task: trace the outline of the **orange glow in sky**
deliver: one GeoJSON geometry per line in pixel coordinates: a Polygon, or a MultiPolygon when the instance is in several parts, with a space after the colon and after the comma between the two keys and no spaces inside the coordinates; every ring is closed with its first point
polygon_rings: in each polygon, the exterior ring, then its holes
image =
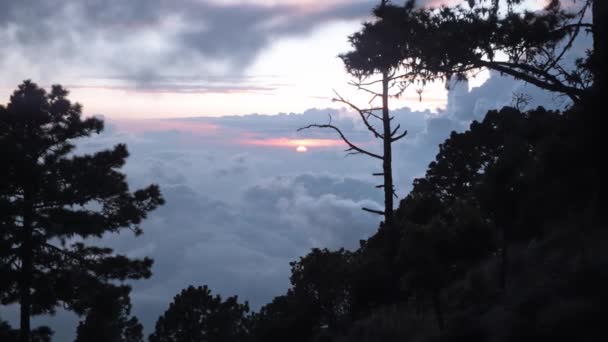
{"type": "Polygon", "coordinates": [[[110,120],[110,125],[114,126],[119,132],[138,134],[149,132],[172,131],[183,133],[187,133],[183,138],[196,137],[210,137],[228,144],[274,148],[285,148],[294,149],[298,152],[306,152],[311,148],[345,147],[345,143],[340,139],[318,139],[294,138],[282,137],[278,138],[266,137],[261,136],[257,133],[232,131],[228,128],[202,121],[192,120],[141,119],[135,120],[122,119],[120,120],[110,120]]]}
{"type": "Polygon", "coordinates": [[[241,143],[247,145],[261,146],[272,147],[285,147],[292,148],[296,147],[299,152],[305,152],[300,150],[300,146],[307,150],[310,147],[339,147],[344,146],[344,141],[337,139],[301,139],[279,138],[272,138],[270,139],[247,139],[241,140],[241,143]]]}

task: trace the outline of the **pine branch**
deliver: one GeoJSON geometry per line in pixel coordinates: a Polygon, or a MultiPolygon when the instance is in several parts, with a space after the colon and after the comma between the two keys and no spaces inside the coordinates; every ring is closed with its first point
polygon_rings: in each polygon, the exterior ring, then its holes
{"type": "Polygon", "coordinates": [[[547,71],[555,67],[563,57],[566,53],[572,46],[578,35],[583,24],[582,22],[585,14],[590,6],[591,6],[591,2],[588,0],[578,14],[579,18],[577,24],[567,25],[565,26],[574,28],[574,33],[572,33],[568,42],[564,47],[561,52],[553,61],[542,70],[547,71]]]}
{"type": "Polygon", "coordinates": [[[563,93],[569,97],[575,102],[580,102],[581,98],[584,94],[584,90],[573,87],[567,86],[553,76],[545,72],[530,66],[515,63],[503,62],[479,61],[480,66],[486,67],[512,76],[517,79],[519,79],[547,90],[563,93]],[[532,73],[549,78],[551,81],[541,79],[529,74],[532,73]]]}

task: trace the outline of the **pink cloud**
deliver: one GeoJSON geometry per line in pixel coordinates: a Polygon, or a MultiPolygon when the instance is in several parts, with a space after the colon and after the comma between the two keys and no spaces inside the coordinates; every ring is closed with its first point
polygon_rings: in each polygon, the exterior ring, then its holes
{"type": "Polygon", "coordinates": [[[271,147],[279,147],[292,148],[301,146],[308,147],[341,147],[345,146],[344,141],[337,139],[302,139],[280,138],[271,138],[267,139],[259,138],[250,138],[248,139],[241,139],[239,142],[240,144],[249,145],[271,147]]]}
{"type": "Polygon", "coordinates": [[[216,144],[271,148],[284,148],[295,149],[301,146],[308,148],[345,148],[346,144],[341,139],[331,138],[302,138],[283,136],[268,136],[265,132],[261,132],[244,128],[237,128],[211,123],[202,120],[148,119],[137,120],[135,119],[110,120],[110,122],[115,125],[116,129],[120,132],[130,133],[139,135],[150,132],[164,132],[173,131],[186,134],[180,134],[179,141],[184,144],[198,144],[204,141],[216,144]]]}

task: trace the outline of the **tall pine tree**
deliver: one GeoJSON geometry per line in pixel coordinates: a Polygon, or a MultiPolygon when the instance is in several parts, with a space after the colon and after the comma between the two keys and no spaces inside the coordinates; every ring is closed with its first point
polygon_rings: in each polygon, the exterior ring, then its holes
{"type": "Polygon", "coordinates": [[[87,245],[86,238],[101,237],[107,233],[118,233],[126,229],[139,234],[141,230],[139,225],[149,212],[164,202],[156,184],[134,192],[130,191],[124,174],[119,171],[128,155],[126,145],[120,144],[110,149],[88,155],[74,156],[75,141],[103,131],[103,122],[96,118],[81,118],[81,105],[72,103],[67,99],[68,91],[56,84],[49,93],[30,81],[25,81],[14,91],[7,106],[0,106],[0,148],[2,163],[0,174],[0,241],[3,250],[0,255],[2,304],[18,303],[20,307],[20,341],[27,342],[31,340],[30,316],[53,313],[58,304],[81,315],[90,307],[96,288],[112,286],[118,280],[148,278],[151,274],[152,259],[134,259],[113,253],[113,249],[87,245]]]}

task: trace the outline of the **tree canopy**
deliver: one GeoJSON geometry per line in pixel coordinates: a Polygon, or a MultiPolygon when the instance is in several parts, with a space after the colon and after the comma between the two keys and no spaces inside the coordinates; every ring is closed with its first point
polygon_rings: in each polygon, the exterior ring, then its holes
{"type": "Polygon", "coordinates": [[[149,342],[195,342],[199,341],[218,342],[243,341],[249,333],[249,321],[247,315],[249,308],[247,303],[239,304],[237,296],[229,297],[224,301],[219,295],[212,296],[210,289],[206,285],[202,287],[195,287],[191,286],[181,291],[174,299],[167,310],[157,321],[154,333],[149,336],[149,342]]]}
{"type": "Polygon", "coordinates": [[[112,286],[98,289],[93,298],[84,320],[80,322],[77,328],[77,336],[74,342],[143,342],[143,327],[136,317],[130,316],[131,306],[129,295],[131,289],[127,286],[112,286]]]}
{"type": "Polygon", "coordinates": [[[364,24],[363,29],[349,37],[354,50],[341,55],[349,72],[364,77],[379,71],[389,69],[398,70],[395,78],[407,83],[425,83],[439,79],[448,80],[454,77],[460,79],[469,77],[484,67],[520,79],[544,89],[568,96],[575,103],[580,102],[593,83],[594,77],[588,56],[582,55],[573,61],[567,54],[579,34],[592,31],[593,24],[586,19],[592,5],[592,0],[582,1],[579,10],[575,12],[562,8],[560,0],[550,0],[543,11],[530,11],[517,6],[521,1],[509,1],[506,6],[499,1],[472,0],[456,6],[431,9],[416,6],[416,1],[410,0],[403,5],[395,5],[385,1],[373,11],[378,20],[364,24]]]}

